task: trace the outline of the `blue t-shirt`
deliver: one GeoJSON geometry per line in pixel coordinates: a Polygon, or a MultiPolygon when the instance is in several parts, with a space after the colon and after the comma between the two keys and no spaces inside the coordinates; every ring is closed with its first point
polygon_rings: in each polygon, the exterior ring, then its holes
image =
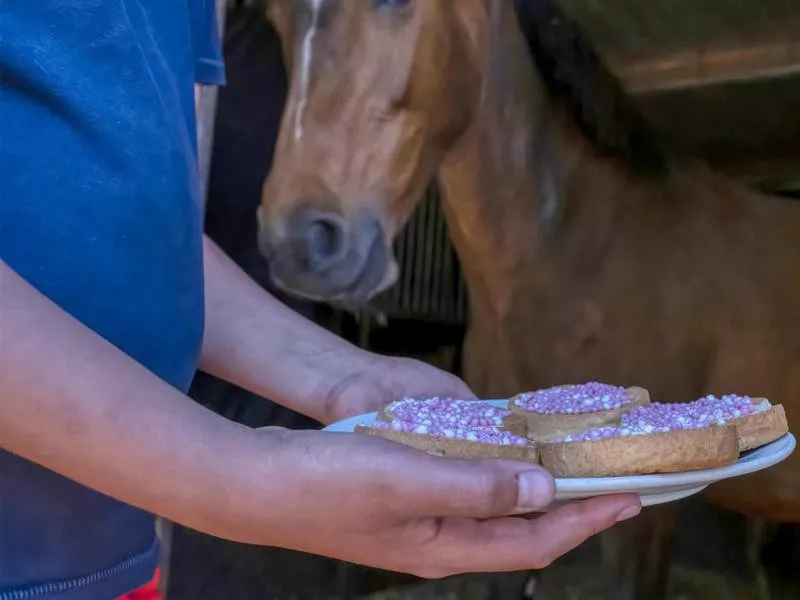
{"type": "MultiPolygon", "coordinates": [[[[46,296],[174,387],[186,391],[196,370],[203,327],[202,210],[198,179],[193,83],[222,84],[224,72],[212,0],[11,0],[0,9],[0,258],[46,296]]],[[[0,599],[110,600],[146,583],[153,575],[158,559],[153,516],[90,490],[12,454],[0,450],[0,599]]]]}

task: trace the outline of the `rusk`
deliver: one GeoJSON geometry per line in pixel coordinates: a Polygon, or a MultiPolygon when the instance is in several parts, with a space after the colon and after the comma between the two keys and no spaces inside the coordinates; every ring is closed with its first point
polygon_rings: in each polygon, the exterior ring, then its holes
{"type": "MultiPolygon", "coordinates": [[[[501,429],[522,437],[526,437],[527,431],[527,425],[524,417],[520,414],[512,413],[504,416],[498,426],[501,429]]],[[[389,423],[398,420],[423,423],[425,419],[409,418],[405,415],[399,415],[391,409],[398,404],[394,402],[385,406],[379,410],[376,416],[376,421],[389,423]]],[[[498,413],[507,412],[511,410],[495,407],[479,400],[449,400],[450,402],[465,403],[482,403],[487,409],[498,413]]],[[[418,400],[406,399],[400,402],[423,403],[427,400],[418,400]]]]}
{"type": "Polygon", "coordinates": [[[625,436],[589,441],[551,442],[540,446],[540,463],[556,477],[592,477],[638,475],[660,473],[670,473],[720,467],[735,463],[739,454],[736,426],[724,425],[698,429],[685,429],[659,433],[625,436]]]}
{"type": "MultiPolygon", "coordinates": [[[[781,404],[776,404],[763,411],[739,418],[730,420],[729,423],[735,426],[737,431],[739,452],[743,452],[754,449],[772,442],[782,437],[788,433],[788,425],[784,408],[781,404]]],[[[753,404],[760,404],[767,401],[765,398],[753,399],[753,404]]]]}
{"type": "Polygon", "coordinates": [[[388,429],[381,429],[362,425],[358,425],[354,430],[358,433],[373,435],[413,447],[417,449],[434,455],[465,459],[484,459],[491,458],[520,460],[535,463],[539,463],[539,448],[534,442],[524,446],[501,444],[495,444],[471,441],[458,438],[451,438],[435,435],[424,434],[388,429]]]}
{"type": "Polygon", "coordinates": [[[639,406],[645,406],[650,404],[650,395],[646,389],[639,387],[630,387],[625,390],[630,398],[630,402],[617,408],[583,413],[566,413],[544,414],[531,411],[517,404],[522,394],[514,396],[509,402],[509,407],[513,413],[524,418],[528,437],[536,442],[545,442],[549,440],[589,429],[618,423],[622,413],[639,406]]]}

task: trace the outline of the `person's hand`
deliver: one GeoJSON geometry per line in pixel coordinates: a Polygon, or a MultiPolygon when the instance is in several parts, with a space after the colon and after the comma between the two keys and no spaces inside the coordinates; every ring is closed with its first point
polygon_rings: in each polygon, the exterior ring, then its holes
{"type": "Polygon", "coordinates": [[[554,495],[554,481],[543,468],[529,463],[503,460],[465,461],[433,456],[383,439],[357,434],[268,430],[255,434],[272,441],[263,453],[265,460],[247,473],[248,480],[260,482],[241,501],[249,503],[241,514],[256,513],[245,521],[239,541],[278,546],[427,578],[438,578],[465,572],[504,572],[542,568],[597,533],[639,513],[641,506],[637,495],[606,496],[566,505],[532,519],[508,516],[535,513],[550,504],[554,495]]]}
{"type": "Polygon", "coordinates": [[[350,417],[378,410],[390,402],[407,397],[431,397],[436,396],[463,399],[476,399],[474,394],[461,379],[440,369],[414,359],[369,355],[368,359],[358,364],[351,374],[346,375],[327,393],[326,406],[326,424],[350,417]]]}

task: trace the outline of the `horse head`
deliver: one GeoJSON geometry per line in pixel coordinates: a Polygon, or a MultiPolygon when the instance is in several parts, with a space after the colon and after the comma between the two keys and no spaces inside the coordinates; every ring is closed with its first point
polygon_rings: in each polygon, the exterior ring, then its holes
{"type": "Polygon", "coordinates": [[[360,303],[393,285],[397,271],[391,241],[408,219],[446,153],[467,129],[481,90],[481,59],[476,38],[487,13],[488,0],[431,1],[411,0],[272,0],[268,13],[281,37],[291,83],[279,133],[273,167],[265,183],[259,213],[261,251],[270,259],[273,280],[284,289],[310,298],[360,303]]]}

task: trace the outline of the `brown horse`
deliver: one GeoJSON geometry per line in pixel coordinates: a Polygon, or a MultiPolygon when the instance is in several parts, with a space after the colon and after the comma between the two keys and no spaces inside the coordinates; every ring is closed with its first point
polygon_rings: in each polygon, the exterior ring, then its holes
{"type": "MultiPolygon", "coordinates": [[[[672,150],[665,137],[652,132],[635,105],[553,0],[272,0],[270,15],[279,30],[292,76],[273,166],[262,193],[260,242],[277,283],[289,291],[313,298],[361,303],[393,284],[397,273],[390,242],[409,217],[426,184],[438,176],[448,223],[467,280],[471,313],[465,348],[465,377],[479,395],[501,398],[525,389],[592,379],[646,386],[658,401],[687,401],[705,393],[732,392],[766,396],[785,405],[791,428],[797,433],[800,422],[800,206],[757,193],[672,150]]],[[[723,506],[754,517],[800,523],[800,451],[766,472],[711,486],[707,495],[723,506]]]]}

